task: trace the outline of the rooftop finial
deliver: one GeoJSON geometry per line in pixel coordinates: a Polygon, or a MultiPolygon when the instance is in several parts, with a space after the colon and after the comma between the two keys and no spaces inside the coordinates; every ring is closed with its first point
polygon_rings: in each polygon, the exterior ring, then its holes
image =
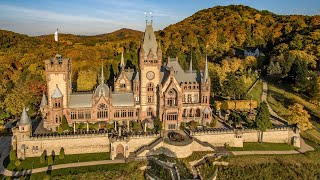
{"type": "Polygon", "coordinates": [[[206,55],[206,60],[205,64],[204,77],[204,82],[206,82],[208,78],[208,68],[207,57],[207,53],[206,55]]]}
{"type": "Polygon", "coordinates": [[[189,71],[192,72],[192,50],[191,52],[191,58],[189,67],[189,71]]]}
{"type": "Polygon", "coordinates": [[[100,84],[104,84],[105,79],[104,78],[103,64],[103,61],[102,63],[102,67],[100,80],[101,80],[100,84]]]}
{"type": "Polygon", "coordinates": [[[124,69],[125,67],[124,61],[123,50],[122,52],[120,65],[121,69],[124,69]]]}
{"type": "Polygon", "coordinates": [[[147,16],[147,12],[144,12],[146,20],[146,26],[148,22],[147,16]]]}
{"type": "Polygon", "coordinates": [[[151,26],[153,23],[153,17],[152,12],[149,13],[151,17],[151,26]]]}

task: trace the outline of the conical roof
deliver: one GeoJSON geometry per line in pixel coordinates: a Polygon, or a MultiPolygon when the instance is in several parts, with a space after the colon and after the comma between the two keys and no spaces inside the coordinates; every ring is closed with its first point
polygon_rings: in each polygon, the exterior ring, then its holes
{"type": "Polygon", "coordinates": [[[191,58],[189,67],[189,71],[192,72],[193,71],[192,64],[192,51],[191,53],[191,58]]]}
{"type": "Polygon", "coordinates": [[[52,98],[59,98],[63,97],[63,95],[59,88],[58,89],[58,85],[56,85],[56,87],[52,95],[52,98]]]}
{"type": "Polygon", "coordinates": [[[25,107],[24,107],[19,121],[18,124],[19,126],[24,125],[30,125],[31,123],[31,121],[28,115],[25,107]]]}
{"type": "Polygon", "coordinates": [[[120,66],[122,70],[124,68],[125,68],[124,60],[124,56],[122,55],[124,55],[122,51],[120,66]]]}
{"type": "Polygon", "coordinates": [[[47,105],[47,99],[45,94],[43,91],[43,94],[41,102],[40,107],[43,107],[47,105]]]}

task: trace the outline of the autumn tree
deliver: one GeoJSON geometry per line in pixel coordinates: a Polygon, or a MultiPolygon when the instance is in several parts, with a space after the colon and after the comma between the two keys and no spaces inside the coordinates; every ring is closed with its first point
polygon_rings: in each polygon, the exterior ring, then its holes
{"type": "Polygon", "coordinates": [[[304,109],[303,105],[302,105],[298,103],[294,103],[293,105],[289,106],[289,114],[287,117],[288,120],[290,124],[297,124],[301,131],[304,131],[312,128],[312,125],[310,121],[310,116],[308,112],[304,109]]]}
{"type": "Polygon", "coordinates": [[[80,70],[78,73],[77,86],[77,90],[80,91],[88,91],[92,90],[97,83],[97,72],[96,72],[92,70],[80,70]]]}

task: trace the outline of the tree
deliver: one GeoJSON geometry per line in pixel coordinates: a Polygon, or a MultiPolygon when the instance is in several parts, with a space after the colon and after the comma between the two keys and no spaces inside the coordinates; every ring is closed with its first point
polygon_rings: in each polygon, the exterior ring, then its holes
{"type": "Polygon", "coordinates": [[[158,132],[162,130],[162,122],[158,116],[154,121],[154,129],[157,133],[158,132]]]}
{"type": "Polygon", "coordinates": [[[188,121],[187,126],[191,129],[196,129],[198,125],[198,122],[197,122],[193,120],[189,122],[188,121]]]}
{"type": "Polygon", "coordinates": [[[15,161],[16,159],[16,151],[12,149],[11,148],[10,155],[10,161],[15,161]]]}
{"type": "Polygon", "coordinates": [[[319,105],[320,101],[320,77],[317,77],[316,80],[313,85],[311,91],[312,100],[315,104],[319,105]]]}
{"type": "Polygon", "coordinates": [[[40,163],[45,163],[46,157],[45,153],[43,152],[40,157],[40,163]]]}
{"type": "Polygon", "coordinates": [[[290,124],[297,124],[300,129],[302,132],[304,131],[312,128],[312,125],[310,121],[310,116],[308,112],[304,109],[303,105],[302,105],[298,103],[294,103],[293,105],[289,106],[289,114],[287,117],[288,120],[290,124]]]}
{"type": "Polygon", "coordinates": [[[257,110],[257,113],[255,121],[256,121],[256,125],[259,130],[264,131],[267,129],[272,127],[272,124],[270,120],[270,115],[267,104],[264,100],[264,102],[262,102],[257,110]]]}
{"type": "Polygon", "coordinates": [[[63,146],[60,150],[59,155],[59,159],[62,159],[60,160],[64,159],[65,155],[63,146]]]}
{"type": "Polygon", "coordinates": [[[96,72],[92,70],[80,70],[78,73],[77,86],[77,90],[80,91],[88,91],[92,90],[95,85],[96,85],[97,81],[97,72],[96,72]]]}
{"type": "Polygon", "coordinates": [[[279,62],[273,63],[275,62],[271,61],[267,69],[268,76],[269,75],[273,77],[280,77],[282,72],[282,70],[280,66],[279,62]]]}
{"type": "Polygon", "coordinates": [[[261,133],[260,140],[261,144],[263,141],[263,132],[267,130],[265,129],[272,128],[272,124],[270,120],[270,113],[268,109],[267,103],[265,101],[263,102],[262,102],[257,110],[258,111],[256,117],[255,121],[256,123],[257,128],[259,129],[261,133]]]}
{"type": "Polygon", "coordinates": [[[52,155],[51,155],[47,157],[47,162],[48,166],[54,165],[53,164],[53,159],[52,155]]]}
{"type": "Polygon", "coordinates": [[[57,133],[61,135],[63,132],[63,128],[60,126],[62,125],[58,126],[58,130],[57,133]]]}
{"type": "Polygon", "coordinates": [[[69,125],[65,116],[66,115],[63,115],[62,122],[61,126],[63,131],[69,130],[69,125]]]}

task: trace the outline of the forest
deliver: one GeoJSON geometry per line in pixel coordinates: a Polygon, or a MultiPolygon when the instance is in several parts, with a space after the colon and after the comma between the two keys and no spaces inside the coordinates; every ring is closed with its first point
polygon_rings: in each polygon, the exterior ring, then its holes
{"type": "MultiPolygon", "coordinates": [[[[179,61],[183,68],[187,69],[192,55],[194,69],[200,70],[204,68],[205,57],[208,56],[209,66],[209,72],[212,82],[212,89],[215,95],[235,99],[244,98],[247,90],[259,76],[266,76],[276,83],[285,83],[293,91],[309,98],[312,103],[319,105],[320,95],[320,77],[318,76],[320,67],[320,16],[286,15],[278,15],[265,10],[261,11],[243,5],[232,5],[228,6],[218,6],[200,11],[185,19],[162,30],[155,32],[162,50],[164,63],[168,57],[178,57],[179,61]],[[262,54],[257,57],[243,55],[243,50],[253,50],[258,48],[262,54]]],[[[124,52],[126,66],[138,70],[138,53],[144,32],[128,29],[121,29],[111,33],[92,36],[65,34],[59,34],[59,45],[54,42],[53,34],[32,37],[0,29],[0,123],[5,120],[19,116],[24,105],[29,107],[29,113],[33,115],[37,113],[42,94],[46,89],[44,69],[44,60],[53,57],[58,53],[72,59],[72,79],[74,91],[90,91],[96,86],[101,66],[103,64],[108,85],[112,85],[114,76],[118,74],[121,52],[124,52]]]]}

